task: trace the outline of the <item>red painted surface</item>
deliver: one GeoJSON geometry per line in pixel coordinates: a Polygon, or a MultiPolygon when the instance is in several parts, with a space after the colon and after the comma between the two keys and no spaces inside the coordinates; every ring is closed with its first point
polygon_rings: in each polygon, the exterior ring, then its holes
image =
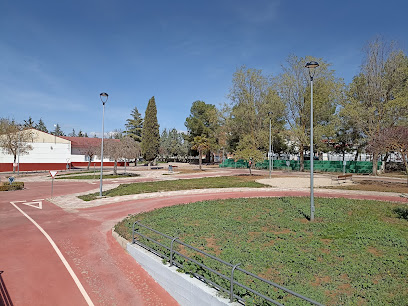
{"type": "MultiPolygon", "coordinates": [[[[66,170],[66,163],[20,163],[19,168],[20,171],[39,171],[44,170],[42,171],[53,170],[66,170]]],[[[9,172],[13,171],[13,163],[0,163],[0,172],[9,172]]],[[[87,167],[88,162],[70,162],[70,168],[77,167],[87,167]]],[[[114,162],[104,162],[104,167],[114,167],[114,162]]],[[[91,167],[95,166],[100,167],[101,162],[92,162],[91,167]]],[[[123,162],[118,162],[117,165],[123,167],[125,163],[123,162]]],[[[15,170],[17,172],[17,166],[15,170]]]]}
{"type": "MultiPolygon", "coordinates": [[[[88,166],[88,162],[71,162],[71,166],[74,167],[86,167],[88,166]]],[[[106,162],[104,161],[103,165],[108,167],[112,167],[114,166],[114,162],[106,162]]],[[[102,162],[91,162],[90,167],[95,167],[93,166],[100,167],[101,163],[102,162]]],[[[122,162],[118,162],[117,165],[118,166],[122,167],[126,163],[122,162]]],[[[129,163],[126,164],[129,165],[129,163]]]]}
{"type": "MultiPolygon", "coordinates": [[[[66,163],[20,163],[19,166],[19,170],[22,171],[29,171],[48,170],[65,170],[66,168],[66,163]]],[[[13,171],[13,163],[0,163],[0,172],[9,172],[13,171]]],[[[17,170],[17,166],[15,170],[16,172],[17,170]]]]}

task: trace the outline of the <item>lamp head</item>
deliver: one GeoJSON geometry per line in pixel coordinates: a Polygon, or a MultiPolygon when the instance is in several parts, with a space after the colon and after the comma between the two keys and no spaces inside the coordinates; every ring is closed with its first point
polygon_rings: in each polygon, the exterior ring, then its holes
{"type": "Polygon", "coordinates": [[[315,67],[316,69],[319,65],[316,61],[313,61],[309,62],[304,66],[309,69],[309,75],[311,79],[312,81],[315,73],[315,67]]]}
{"type": "Polygon", "coordinates": [[[104,92],[100,94],[100,98],[103,104],[104,106],[107,101],[108,99],[108,94],[104,92]]]}

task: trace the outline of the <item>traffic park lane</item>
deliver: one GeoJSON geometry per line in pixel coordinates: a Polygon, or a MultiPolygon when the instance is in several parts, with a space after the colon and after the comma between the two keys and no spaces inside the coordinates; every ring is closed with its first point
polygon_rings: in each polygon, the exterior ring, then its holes
{"type": "MultiPolygon", "coordinates": [[[[46,201],[41,201],[42,209],[38,209],[39,204],[33,204],[33,200],[41,199],[50,195],[51,182],[32,183],[26,182],[27,190],[2,193],[0,201],[0,239],[1,243],[0,262],[0,270],[10,298],[14,305],[87,305],[87,301],[81,293],[74,280],[43,233],[25,216],[10,203],[12,202],[30,217],[51,237],[95,305],[177,305],[174,299],[157,284],[113,239],[109,230],[90,216],[68,212],[46,201]],[[33,206],[24,205],[28,202],[33,206]]],[[[95,189],[93,185],[80,182],[62,182],[54,181],[54,196],[79,192],[95,189]]]]}

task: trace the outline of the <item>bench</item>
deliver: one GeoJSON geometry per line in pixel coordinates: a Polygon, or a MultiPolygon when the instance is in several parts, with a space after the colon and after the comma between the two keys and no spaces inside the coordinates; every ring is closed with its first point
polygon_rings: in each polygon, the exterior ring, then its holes
{"type": "Polygon", "coordinates": [[[340,180],[344,180],[345,183],[347,180],[348,179],[352,181],[353,181],[352,178],[352,174],[341,174],[343,175],[333,176],[331,178],[333,184],[333,181],[337,181],[340,185],[340,180]]]}
{"type": "Polygon", "coordinates": [[[150,169],[152,170],[163,169],[163,167],[156,166],[152,166],[150,169]]]}

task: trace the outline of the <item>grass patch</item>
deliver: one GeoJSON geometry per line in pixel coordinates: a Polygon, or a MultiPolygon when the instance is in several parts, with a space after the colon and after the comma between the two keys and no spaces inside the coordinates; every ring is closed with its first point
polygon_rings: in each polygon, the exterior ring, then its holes
{"type": "Polygon", "coordinates": [[[408,183],[396,182],[381,181],[373,180],[363,180],[361,181],[353,181],[356,183],[352,185],[336,186],[325,187],[327,188],[334,189],[356,190],[369,191],[389,192],[402,193],[408,193],[408,183]]]}
{"type": "MultiPolygon", "coordinates": [[[[83,175],[64,177],[58,177],[55,179],[85,179],[83,180],[92,179],[96,179],[100,178],[100,173],[96,173],[96,175],[83,175]]],[[[103,175],[103,179],[111,179],[129,177],[137,177],[141,175],[139,174],[129,173],[123,174],[118,174],[117,175],[111,174],[105,174],[103,175]]]]}
{"type": "MultiPolygon", "coordinates": [[[[173,237],[178,237],[183,241],[231,263],[241,263],[241,267],[273,282],[327,305],[382,305],[387,304],[404,305],[408,299],[408,223],[394,211],[400,204],[372,201],[344,199],[315,199],[316,211],[316,221],[312,223],[306,220],[305,215],[309,214],[310,204],[309,198],[260,198],[256,199],[236,199],[217,201],[208,201],[163,208],[129,217],[116,225],[115,230],[126,239],[131,240],[131,227],[135,220],[173,237]]],[[[250,282],[260,291],[286,305],[302,305],[302,301],[262,285],[250,282]]],[[[251,302],[250,293],[243,289],[235,292],[248,299],[248,304],[266,305],[261,302],[251,302]]],[[[237,274],[238,280],[245,282],[245,276],[237,274]]],[[[207,263],[207,259],[196,255],[199,260],[207,263]]]]}
{"type": "MultiPolygon", "coordinates": [[[[135,194],[148,193],[164,191],[188,190],[195,189],[220,188],[247,187],[252,187],[256,188],[261,187],[267,187],[264,185],[254,181],[259,178],[239,176],[229,176],[227,177],[215,177],[192,179],[187,179],[171,181],[166,181],[146,182],[140,183],[122,184],[116,188],[103,192],[103,196],[110,197],[135,194]]],[[[99,193],[94,193],[77,197],[85,201],[90,201],[96,199],[99,193]]]]}

